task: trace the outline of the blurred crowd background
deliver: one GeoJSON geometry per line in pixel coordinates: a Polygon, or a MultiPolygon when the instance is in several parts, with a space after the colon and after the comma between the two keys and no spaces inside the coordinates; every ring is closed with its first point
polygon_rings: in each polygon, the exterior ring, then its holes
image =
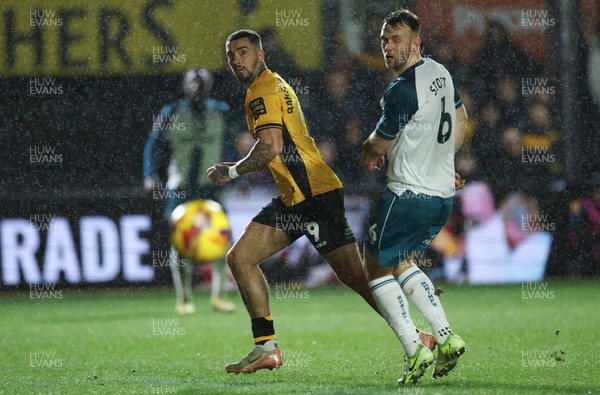
{"type": "MultiPolygon", "coordinates": [[[[341,178],[347,194],[368,201],[382,188],[383,174],[365,174],[359,167],[360,144],[372,131],[380,115],[380,100],[385,87],[396,77],[385,69],[378,38],[383,17],[402,3],[417,12],[422,21],[422,55],[444,64],[453,76],[469,116],[465,141],[456,158],[456,169],[471,186],[457,196],[452,220],[429,251],[427,269],[456,281],[468,281],[468,232],[501,214],[503,234],[498,236],[514,251],[529,235],[540,231],[549,235],[549,248],[544,254],[544,276],[600,275],[600,107],[600,7],[596,1],[551,2],[539,1],[492,1],[483,6],[471,1],[436,4],[417,1],[364,3],[341,0],[308,2],[304,7],[275,2],[236,1],[240,13],[249,13],[260,3],[271,9],[272,23],[255,28],[262,34],[267,66],[284,77],[295,90],[324,157],[341,178]],[[302,18],[280,13],[312,6],[321,20],[305,20],[318,28],[320,55],[316,64],[307,68],[301,50],[286,43],[286,35],[302,35],[302,18]],[[282,19],[301,21],[293,30],[282,25],[282,19]]],[[[58,95],[28,95],[31,77],[4,68],[0,80],[3,90],[0,144],[3,153],[0,197],[2,218],[29,217],[31,213],[66,213],[74,217],[90,212],[111,216],[120,210],[147,211],[159,218],[160,203],[147,198],[143,190],[142,165],[143,149],[154,119],[164,104],[180,99],[182,71],[192,65],[205,65],[205,57],[187,59],[177,72],[134,73],[115,76],[100,72],[56,76],[64,92],[58,95]],[[31,147],[53,147],[65,158],[60,165],[43,166],[29,163],[31,147]]],[[[245,125],[244,90],[225,66],[222,51],[206,55],[221,58],[219,67],[208,66],[214,74],[213,97],[229,104],[225,160],[234,160],[246,154],[254,142],[245,125]]],[[[268,264],[274,278],[305,278],[319,261],[315,254],[283,254],[268,264]]],[[[240,178],[228,188],[239,191],[273,187],[269,173],[240,178]]],[[[218,40],[222,49],[226,35],[194,36],[199,46],[206,40],[218,40]]],[[[314,44],[309,37],[302,44],[308,48],[314,44]]],[[[240,22],[231,24],[234,29],[246,27],[240,22]]],[[[36,50],[25,42],[25,50],[36,50]]],[[[37,73],[36,78],[53,76],[37,73]]]]}

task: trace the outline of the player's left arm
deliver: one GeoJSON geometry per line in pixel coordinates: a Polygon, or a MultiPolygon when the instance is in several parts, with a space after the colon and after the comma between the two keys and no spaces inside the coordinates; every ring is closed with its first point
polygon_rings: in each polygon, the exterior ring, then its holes
{"type": "Polygon", "coordinates": [[[459,150],[462,145],[464,140],[466,127],[468,116],[464,104],[460,104],[462,105],[456,110],[456,132],[454,144],[454,148],[455,154],[459,150]]]}
{"type": "MultiPolygon", "coordinates": [[[[458,152],[463,143],[465,135],[466,125],[468,118],[467,112],[465,107],[460,98],[459,91],[455,85],[454,94],[454,100],[456,108],[456,122],[454,144],[454,153],[458,152]]],[[[459,173],[455,172],[455,177],[454,182],[456,191],[463,188],[465,184],[465,180],[462,179],[459,173]]]]}
{"type": "MultiPolygon", "coordinates": [[[[464,104],[460,104],[462,105],[456,110],[456,132],[454,144],[454,152],[456,153],[460,148],[464,140],[466,125],[468,118],[464,104]]],[[[462,179],[459,173],[455,172],[455,189],[459,190],[463,188],[465,184],[465,180],[462,179]]]]}
{"type": "Polygon", "coordinates": [[[385,162],[384,156],[393,143],[393,140],[387,140],[378,136],[375,130],[365,141],[362,146],[361,159],[361,163],[363,168],[369,171],[378,171],[385,162]]]}

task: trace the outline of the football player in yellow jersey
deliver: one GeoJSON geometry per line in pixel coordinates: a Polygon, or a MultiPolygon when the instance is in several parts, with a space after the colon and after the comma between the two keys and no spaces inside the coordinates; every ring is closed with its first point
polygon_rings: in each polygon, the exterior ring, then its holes
{"type": "Polygon", "coordinates": [[[355,238],[346,220],[342,184],[334,172],[324,162],[314,140],[311,136],[299,102],[292,88],[279,75],[266,68],[260,36],[252,30],[241,30],[231,34],[226,41],[226,53],[229,65],[236,78],[247,86],[246,111],[248,128],[257,141],[247,156],[236,163],[220,163],[208,169],[209,178],[218,185],[228,182],[240,175],[269,169],[281,193],[252,220],[227,255],[227,259],[250,317],[255,346],[248,355],[238,362],[227,365],[226,370],[231,373],[251,373],[257,370],[278,368],[282,363],[281,353],[278,347],[269,305],[268,285],[258,264],[305,235],[334,270],[340,281],[359,294],[378,312],[377,306],[369,290],[355,238]]]}

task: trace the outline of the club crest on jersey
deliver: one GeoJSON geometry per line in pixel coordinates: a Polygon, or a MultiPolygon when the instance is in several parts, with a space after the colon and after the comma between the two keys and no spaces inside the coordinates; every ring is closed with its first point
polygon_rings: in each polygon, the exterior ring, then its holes
{"type": "Polygon", "coordinates": [[[249,102],[249,107],[254,117],[254,120],[258,119],[259,116],[267,113],[263,98],[259,97],[249,102]]]}

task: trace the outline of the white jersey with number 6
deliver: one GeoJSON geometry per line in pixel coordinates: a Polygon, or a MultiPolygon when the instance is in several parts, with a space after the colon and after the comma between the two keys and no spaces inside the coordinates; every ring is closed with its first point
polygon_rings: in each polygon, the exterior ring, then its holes
{"type": "Polygon", "coordinates": [[[406,70],[387,87],[381,102],[383,113],[375,129],[378,136],[385,139],[394,141],[387,153],[388,165],[387,176],[389,188],[399,196],[408,189],[417,194],[424,194],[446,198],[454,195],[454,148],[456,117],[456,111],[462,104],[451,76],[444,66],[428,58],[424,58],[406,70]]]}

